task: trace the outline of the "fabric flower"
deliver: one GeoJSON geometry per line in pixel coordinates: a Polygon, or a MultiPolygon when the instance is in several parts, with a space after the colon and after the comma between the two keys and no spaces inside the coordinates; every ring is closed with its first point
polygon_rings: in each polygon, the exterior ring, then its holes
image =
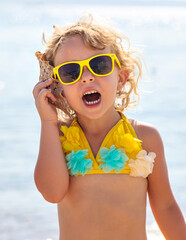
{"type": "Polygon", "coordinates": [[[69,152],[73,150],[76,151],[81,149],[80,145],[80,141],[79,128],[77,127],[72,126],[68,128],[67,126],[63,126],[62,125],[61,130],[63,133],[65,135],[60,137],[60,138],[62,145],[62,146],[64,153],[69,152]]]}
{"type": "Polygon", "coordinates": [[[154,160],[156,156],[157,155],[153,152],[150,152],[147,156],[147,152],[145,150],[141,150],[136,156],[136,158],[135,160],[131,159],[129,160],[128,164],[130,168],[131,172],[130,175],[133,176],[140,176],[145,178],[150,174],[152,173],[154,160]]]}
{"type": "Polygon", "coordinates": [[[132,134],[128,133],[125,133],[123,125],[120,125],[116,131],[114,132],[113,137],[114,142],[117,148],[124,148],[127,154],[128,153],[134,153],[134,157],[141,149],[141,142],[140,140],[133,137],[132,134]]]}
{"type": "Polygon", "coordinates": [[[101,169],[105,172],[108,173],[113,170],[115,170],[116,173],[119,173],[125,166],[126,162],[128,159],[127,155],[125,154],[125,150],[123,149],[119,149],[115,150],[116,148],[113,144],[109,149],[105,147],[101,148],[101,149],[99,153],[100,157],[102,158],[97,161],[101,162],[105,162],[101,164],[100,163],[99,169],[101,169]]]}
{"type": "Polygon", "coordinates": [[[68,169],[70,169],[72,175],[78,176],[78,173],[80,173],[84,176],[88,171],[92,170],[92,165],[93,163],[91,159],[84,159],[87,155],[88,154],[88,150],[80,150],[76,152],[72,150],[72,152],[66,156],[67,164],[68,169]]]}

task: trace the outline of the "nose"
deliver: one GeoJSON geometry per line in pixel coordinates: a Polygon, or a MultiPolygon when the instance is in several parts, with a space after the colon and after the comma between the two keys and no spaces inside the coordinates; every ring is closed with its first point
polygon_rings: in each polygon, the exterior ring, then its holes
{"type": "Polygon", "coordinates": [[[81,79],[81,83],[85,84],[86,83],[93,82],[95,79],[95,77],[89,70],[85,65],[83,68],[81,79]]]}

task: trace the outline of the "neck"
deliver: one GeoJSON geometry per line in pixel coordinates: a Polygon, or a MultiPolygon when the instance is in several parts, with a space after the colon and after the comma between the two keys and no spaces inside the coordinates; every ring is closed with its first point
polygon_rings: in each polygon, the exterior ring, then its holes
{"type": "Polygon", "coordinates": [[[114,109],[112,110],[107,112],[99,118],[97,119],[91,119],[87,117],[83,116],[78,116],[77,114],[78,122],[79,124],[86,135],[90,135],[94,136],[107,133],[121,118],[120,114],[114,109]]]}

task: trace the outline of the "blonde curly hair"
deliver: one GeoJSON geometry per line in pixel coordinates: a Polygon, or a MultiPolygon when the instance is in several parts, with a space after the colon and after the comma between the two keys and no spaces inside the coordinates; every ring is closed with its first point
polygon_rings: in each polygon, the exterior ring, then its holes
{"type": "MultiPolygon", "coordinates": [[[[108,25],[101,23],[94,18],[92,14],[88,14],[90,15],[82,17],[79,21],[74,24],[65,25],[60,27],[54,26],[54,31],[48,41],[45,40],[44,33],[43,36],[43,41],[45,45],[45,51],[46,57],[50,64],[54,67],[54,63],[53,63],[56,52],[61,44],[68,38],[75,35],[80,35],[84,41],[85,45],[93,49],[99,49],[101,50],[108,46],[110,46],[112,53],[115,53],[119,60],[122,68],[127,69],[129,75],[126,83],[122,89],[116,93],[115,108],[121,111],[126,110],[130,107],[134,107],[139,99],[138,89],[138,82],[139,78],[142,78],[142,73],[141,66],[140,55],[138,51],[131,48],[129,39],[124,35],[118,31],[116,31],[108,25]]],[[[75,115],[75,112],[69,107],[69,116],[75,115]]]]}

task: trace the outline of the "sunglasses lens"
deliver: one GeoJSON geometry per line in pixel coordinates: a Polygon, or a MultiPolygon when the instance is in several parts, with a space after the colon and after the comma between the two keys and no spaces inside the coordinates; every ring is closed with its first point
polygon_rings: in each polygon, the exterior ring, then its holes
{"type": "Polygon", "coordinates": [[[63,83],[70,83],[75,81],[79,77],[80,71],[80,65],[76,63],[71,63],[64,65],[59,68],[58,71],[60,77],[63,83]]]}
{"type": "Polygon", "coordinates": [[[100,56],[96,57],[91,60],[90,60],[89,64],[94,73],[100,75],[104,75],[110,73],[112,70],[112,60],[110,56],[100,56]]]}

